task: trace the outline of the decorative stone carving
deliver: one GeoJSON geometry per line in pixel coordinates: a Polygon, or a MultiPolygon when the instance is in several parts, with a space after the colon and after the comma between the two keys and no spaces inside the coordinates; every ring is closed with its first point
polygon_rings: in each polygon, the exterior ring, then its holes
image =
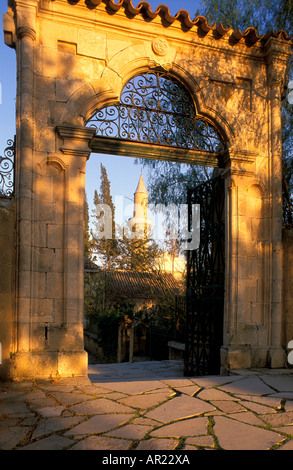
{"type": "Polygon", "coordinates": [[[152,43],[152,46],[154,53],[160,56],[163,56],[167,54],[169,49],[169,45],[166,39],[161,37],[158,37],[154,39],[152,43]]]}

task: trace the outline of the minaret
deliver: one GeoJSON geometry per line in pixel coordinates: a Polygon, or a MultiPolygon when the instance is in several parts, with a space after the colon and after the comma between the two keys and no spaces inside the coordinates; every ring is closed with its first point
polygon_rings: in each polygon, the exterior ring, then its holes
{"type": "Polygon", "coordinates": [[[141,173],[139,180],[136,190],[134,194],[134,210],[133,217],[129,220],[129,224],[132,228],[133,232],[135,232],[135,238],[146,239],[148,236],[148,232],[152,222],[148,219],[147,215],[148,195],[142,174],[141,173]]]}

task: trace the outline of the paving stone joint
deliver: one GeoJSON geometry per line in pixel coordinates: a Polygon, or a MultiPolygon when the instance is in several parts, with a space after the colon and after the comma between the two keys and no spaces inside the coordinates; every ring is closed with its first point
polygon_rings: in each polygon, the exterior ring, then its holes
{"type": "Polygon", "coordinates": [[[289,370],[273,371],[268,370],[242,371],[230,376],[183,377],[177,361],[149,362],[137,364],[90,365],[88,377],[67,379],[8,382],[0,382],[0,450],[7,450],[166,450],[170,451],[181,450],[293,450],[293,373],[289,370]]]}

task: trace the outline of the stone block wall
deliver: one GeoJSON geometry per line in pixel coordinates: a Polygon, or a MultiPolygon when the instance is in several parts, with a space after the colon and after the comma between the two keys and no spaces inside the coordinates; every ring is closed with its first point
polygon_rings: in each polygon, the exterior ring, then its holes
{"type": "Polygon", "coordinates": [[[283,316],[283,335],[284,347],[287,348],[289,341],[293,340],[293,230],[285,230],[284,228],[283,233],[283,316]]]}
{"type": "Polygon", "coordinates": [[[13,339],[14,307],[15,291],[15,202],[13,198],[9,199],[0,197],[0,283],[0,340],[2,353],[2,357],[0,361],[0,380],[8,380],[10,373],[10,360],[14,352],[13,339]]]}

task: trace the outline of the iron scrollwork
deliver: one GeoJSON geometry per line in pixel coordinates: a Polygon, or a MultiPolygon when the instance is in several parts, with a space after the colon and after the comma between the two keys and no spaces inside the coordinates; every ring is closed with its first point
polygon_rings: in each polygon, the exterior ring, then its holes
{"type": "Polygon", "coordinates": [[[4,151],[4,157],[0,156],[0,197],[9,197],[13,195],[14,189],[14,163],[15,145],[15,141],[10,138],[7,142],[7,146],[4,151]]]}
{"type": "Polygon", "coordinates": [[[186,376],[220,374],[220,349],[223,343],[224,276],[225,268],[224,242],[225,238],[224,207],[224,180],[220,177],[216,177],[188,191],[188,204],[190,213],[192,204],[200,204],[200,244],[198,249],[187,252],[187,286],[186,309],[186,338],[185,361],[184,367],[186,376]]]}
{"type": "Polygon", "coordinates": [[[122,90],[120,103],[107,106],[95,112],[87,122],[87,126],[96,128],[96,136],[98,136],[175,147],[198,150],[202,150],[208,152],[219,153],[224,147],[221,137],[215,127],[206,119],[197,115],[193,102],[189,93],[179,81],[162,72],[150,72],[133,77],[122,90]]]}

